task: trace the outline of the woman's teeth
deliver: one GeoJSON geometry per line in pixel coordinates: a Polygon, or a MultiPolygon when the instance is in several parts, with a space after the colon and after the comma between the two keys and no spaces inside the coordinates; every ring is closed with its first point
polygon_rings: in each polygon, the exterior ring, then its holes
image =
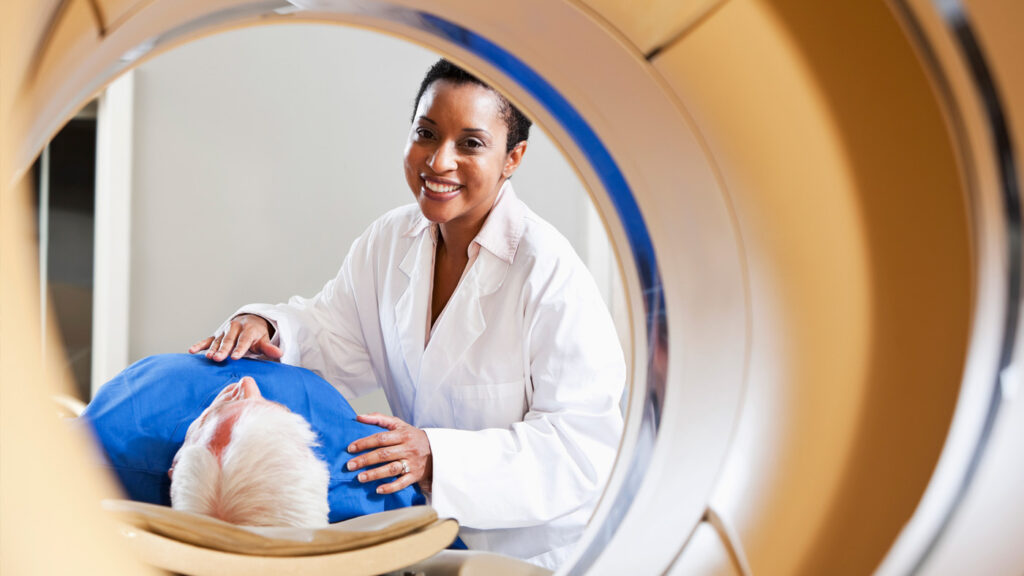
{"type": "Polygon", "coordinates": [[[453,192],[459,188],[459,185],[445,185],[432,182],[428,180],[424,180],[425,187],[429,190],[436,193],[448,193],[453,192]]]}

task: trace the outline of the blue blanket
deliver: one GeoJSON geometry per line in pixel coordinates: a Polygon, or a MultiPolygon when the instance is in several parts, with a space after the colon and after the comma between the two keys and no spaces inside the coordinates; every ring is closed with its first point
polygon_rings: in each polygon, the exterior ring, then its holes
{"type": "Polygon", "coordinates": [[[308,370],[272,362],[245,359],[215,363],[200,355],[171,354],[148,357],[133,364],[101,388],[78,421],[91,425],[108,461],[131,500],[170,505],[168,472],[175,454],[182,444],[188,427],[226,385],[249,375],[255,379],[264,397],[282,404],[306,418],[319,436],[318,456],[327,463],[331,476],[329,489],[330,523],[357,516],[424,503],[424,498],[414,485],[392,495],[377,495],[374,489],[389,480],[360,484],[344,466],[351,457],[345,450],[352,441],[379,432],[381,428],[356,421],[353,409],[334,387],[308,370]]]}

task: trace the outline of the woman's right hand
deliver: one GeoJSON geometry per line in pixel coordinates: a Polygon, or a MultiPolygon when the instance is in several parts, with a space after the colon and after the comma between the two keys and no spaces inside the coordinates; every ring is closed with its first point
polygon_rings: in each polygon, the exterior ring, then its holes
{"type": "Polygon", "coordinates": [[[250,352],[263,355],[270,359],[279,360],[283,355],[283,351],[278,347],[270,343],[270,325],[267,320],[259,316],[251,314],[242,314],[232,318],[226,331],[206,338],[192,345],[188,351],[191,355],[206,349],[206,357],[215,361],[224,361],[230,354],[233,359],[238,359],[250,352]]]}

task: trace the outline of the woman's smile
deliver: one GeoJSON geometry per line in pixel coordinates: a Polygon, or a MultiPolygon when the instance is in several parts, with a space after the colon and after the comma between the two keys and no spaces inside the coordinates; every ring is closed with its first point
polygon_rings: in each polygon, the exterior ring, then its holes
{"type": "Polygon", "coordinates": [[[462,188],[462,185],[452,181],[420,175],[423,182],[423,194],[433,200],[441,201],[445,201],[455,197],[462,188]]]}

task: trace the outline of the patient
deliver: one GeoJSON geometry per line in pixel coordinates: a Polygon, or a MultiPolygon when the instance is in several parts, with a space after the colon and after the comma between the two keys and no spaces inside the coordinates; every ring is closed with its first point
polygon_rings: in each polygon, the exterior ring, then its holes
{"type": "Polygon", "coordinates": [[[92,429],[108,464],[115,472],[130,499],[210,515],[236,524],[315,527],[367,514],[426,502],[413,486],[391,495],[376,494],[377,482],[360,483],[344,465],[352,456],[345,451],[349,443],[383,429],[356,421],[354,411],[334,387],[308,370],[277,363],[246,359],[217,364],[200,355],[171,354],[150,357],[133,364],[101,388],[78,421],[92,429]]]}
{"type": "Polygon", "coordinates": [[[253,377],[246,376],[241,381],[227,385],[210,406],[189,427],[183,446],[176,454],[169,474],[171,478],[170,496],[173,508],[212,516],[234,524],[254,526],[294,526],[315,527],[328,525],[328,484],[330,476],[325,463],[313,452],[318,437],[306,420],[281,405],[264,399],[253,377]]]}

